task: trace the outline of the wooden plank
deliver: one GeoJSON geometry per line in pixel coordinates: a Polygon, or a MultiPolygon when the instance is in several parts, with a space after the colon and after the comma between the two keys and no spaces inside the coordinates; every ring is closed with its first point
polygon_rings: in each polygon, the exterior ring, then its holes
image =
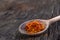
{"type": "Polygon", "coordinates": [[[43,33],[41,35],[36,35],[36,36],[27,36],[27,35],[24,35],[19,33],[18,28],[21,23],[25,21],[26,21],[31,19],[36,19],[36,18],[39,18],[39,19],[49,19],[58,15],[60,15],[60,0],[15,0],[15,1],[14,0],[13,1],[11,0],[11,1],[8,1],[8,0],[5,1],[3,0],[2,2],[3,4],[2,5],[4,5],[4,3],[6,3],[7,2],[8,4],[5,4],[6,5],[5,7],[3,7],[1,6],[1,8],[2,10],[0,11],[0,40],[60,40],[60,21],[54,23],[49,26],[48,30],[47,30],[43,33]],[[8,4],[10,4],[8,5],[8,4]],[[7,6],[7,8],[6,7],[7,6]],[[13,4],[12,3],[13,3],[13,4]],[[12,4],[12,5],[11,5],[12,4]]]}

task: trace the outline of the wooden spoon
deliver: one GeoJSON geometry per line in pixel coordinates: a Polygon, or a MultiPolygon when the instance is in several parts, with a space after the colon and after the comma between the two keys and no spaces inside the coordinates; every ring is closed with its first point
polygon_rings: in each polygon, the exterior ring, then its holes
{"type": "Polygon", "coordinates": [[[24,28],[26,27],[26,23],[31,22],[29,21],[33,21],[31,20],[27,21],[23,23],[19,26],[19,32],[23,34],[30,35],[35,35],[40,34],[44,32],[48,29],[49,25],[55,22],[60,20],[60,15],[51,19],[46,20],[40,19],[33,19],[33,20],[37,20],[42,22],[45,26],[45,29],[39,32],[31,34],[27,33],[25,29],[24,28]]]}

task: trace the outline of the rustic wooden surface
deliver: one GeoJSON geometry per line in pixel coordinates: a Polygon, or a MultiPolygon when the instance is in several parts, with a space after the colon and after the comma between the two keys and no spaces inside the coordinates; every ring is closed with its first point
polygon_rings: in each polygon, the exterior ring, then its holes
{"type": "Polygon", "coordinates": [[[21,23],[28,20],[37,18],[42,19],[49,19],[58,15],[60,15],[60,0],[0,0],[0,40],[60,40],[60,21],[54,23],[49,26],[48,30],[47,30],[42,34],[34,36],[30,36],[24,35],[19,33],[18,28],[21,23]]]}

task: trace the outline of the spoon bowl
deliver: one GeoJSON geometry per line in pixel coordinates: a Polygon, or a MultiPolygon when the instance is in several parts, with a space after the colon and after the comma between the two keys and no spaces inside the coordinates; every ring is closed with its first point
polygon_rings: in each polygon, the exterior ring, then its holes
{"type": "Polygon", "coordinates": [[[35,35],[40,34],[44,32],[48,29],[49,25],[52,24],[52,23],[57,21],[60,20],[60,16],[56,16],[58,17],[55,17],[51,19],[47,20],[39,19],[34,19],[27,21],[23,23],[19,26],[19,32],[23,34],[30,35],[35,35]],[[43,25],[44,23],[45,29],[39,32],[31,34],[27,33],[25,29],[27,23],[33,21],[33,20],[37,20],[41,22],[43,25]]]}
{"type": "Polygon", "coordinates": [[[49,28],[49,22],[48,24],[47,20],[35,19],[31,20],[30,20],[23,23],[22,23],[19,27],[20,34],[21,33],[29,35],[34,35],[43,33],[46,29],[47,31],[48,26],[49,28]],[[33,21],[33,20],[37,20],[44,24],[45,25],[45,29],[42,31],[35,33],[31,34],[27,33],[25,29],[24,29],[27,23],[33,21]]]}

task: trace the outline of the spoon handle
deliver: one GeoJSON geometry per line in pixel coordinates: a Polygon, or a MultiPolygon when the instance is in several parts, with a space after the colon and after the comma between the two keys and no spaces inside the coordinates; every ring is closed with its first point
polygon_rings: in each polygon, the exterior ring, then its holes
{"type": "Polygon", "coordinates": [[[48,20],[50,24],[60,20],[60,14],[59,16],[52,18],[48,20]]]}

